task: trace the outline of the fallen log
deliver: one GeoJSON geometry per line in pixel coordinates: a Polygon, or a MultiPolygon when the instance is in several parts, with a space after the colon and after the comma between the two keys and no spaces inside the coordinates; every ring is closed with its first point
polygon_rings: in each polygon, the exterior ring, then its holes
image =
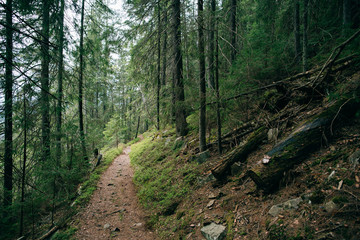
{"type": "Polygon", "coordinates": [[[331,137],[333,128],[346,118],[352,117],[360,107],[354,98],[339,100],[330,106],[323,112],[315,116],[308,121],[302,124],[291,133],[288,137],[277,144],[273,149],[266,153],[263,159],[256,164],[247,174],[256,184],[259,188],[265,190],[265,192],[270,192],[276,189],[285,172],[292,168],[307,158],[309,154],[317,150],[321,147],[323,140],[327,141],[331,137]]]}
{"type": "Polygon", "coordinates": [[[267,136],[267,132],[265,127],[261,127],[252,133],[244,145],[241,145],[234,149],[234,150],[224,157],[222,161],[214,168],[211,171],[214,176],[217,180],[222,180],[229,174],[231,167],[231,165],[235,163],[236,162],[245,162],[248,155],[257,148],[266,137],[267,136]]]}

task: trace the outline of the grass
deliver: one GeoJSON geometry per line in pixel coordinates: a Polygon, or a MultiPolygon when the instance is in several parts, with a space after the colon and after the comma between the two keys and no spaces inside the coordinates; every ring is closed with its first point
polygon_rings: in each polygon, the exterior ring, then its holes
{"type": "MultiPolygon", "coordinates": [[[[168,129],[162,132],[148,132],[144,134],[144,140],[132,145],[130,154],[131,164],[135,167],[134,182],[138,189],[138,193],[139,201],[149,213],[149,217],[146,225],[150,228],[162,229],[162,227],[171,223],[179,222],[179,228],[185,223],[180,223],[183,219],[176,219],[176,208],[192,189],[198,173],[197,167],[197,163],[189,163],[182,158],[180,153],[183,145],[183,140],[177,140],[174,129],[168,129]]],[[[168,229],[169,232],[160,232],[160,236],[167,236],[172,230],[168,229]]]]}

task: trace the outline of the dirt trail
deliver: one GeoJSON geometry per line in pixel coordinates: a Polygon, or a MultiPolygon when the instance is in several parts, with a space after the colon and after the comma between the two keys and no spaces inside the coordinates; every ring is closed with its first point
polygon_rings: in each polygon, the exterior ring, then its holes
{"type": "Polygon", "coordinates": [[[78,228],[76,235],[76,239],[105,239],[148,240],[156,239],[153,233],[145,229],[144,214],[138,203],[136,195],[135,187],[132,181],[133,171],[130,165],[130,157],[129,159],[130,146],[124,149],[123,154],[117,157],[107,171],[103,174],[91,199],[88,205],[78,216],[79,221],[78,228]]]}

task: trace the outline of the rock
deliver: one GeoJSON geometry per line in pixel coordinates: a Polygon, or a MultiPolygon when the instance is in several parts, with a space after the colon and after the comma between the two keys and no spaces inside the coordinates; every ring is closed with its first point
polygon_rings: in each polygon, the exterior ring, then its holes
{"type": "Polygon", "coordinates": [[[268,134],[267,132],[268,137],[268,141],[271,142],[272,142],[276,143],[277,141],[279,130],[278,128],[272,128],[274,129],[269,129],[268,134]]]}
{"type": "Polygon", "coordinates": [[[241,171],[242,170],[242,166],[241,162],[235,162],[231,167],[231,175],[234,176],[238,175],[241,171]]]}
{"type": "Polygon", "coordinates": [[[213,193],[210,193],[208,197],[210,199],[215,199],[216,197],[217,196],[213,193]]]}
{"type": "Polygon", "coordinates": [[[358,164],[359,164],[360,158],[360,150],[355,152],[349,156],[349,160],[352,164],[353,168],[355,169],[358,164]]]}
{"type": "Polygon", "coordinates": [[[142,223],[135,223],[133,226],[136,228],[138,228],[142,226],[142,223]]]}
{"type": "Polygon", "coordinates": [[[199,177],[198,180],[198,185],[202,186],[210,182],[215,180],[215,178],[213,174],[211,173],[210,173],[204,177],[199,177]]]}
{"type": "Polygon", "coordinates": [[[268,213],[274,217],[278,216],[279,214],[285,210],[290,210],[297,209],[300,202],[302,202],[302,198],[296,198],[287,201],[283,203],[272,206],[268,213]]]}
{"type": "Polygon", "coordinates": [[[215,201],[216,200],[211,200],[207,205],[208,208],[212,207],[214,205],[215,201]]]}
{"type": "Polygon", "coordinates": [[[120,232],[120,229],[117,227],[112,231],[116,232],[120,232]]]}
{"type": "Polygon", "coordinates": [[[336,204],[332,201],[330,201],[326,203],[324,207],[325,207],[326,212],[330,213],[334,212],[337,208],[336,204]]]}
{"type": "Polygon", "coordinates": [[[208,240],[223,240],[226,235],[226,227],[222,225],[214,224],[216,223],[211,223],[210,225],[204,226],[201,230],[202,235],[208,240]]]}
{"type": "Polygon", "coordinates": [[[109,229],[110,228],[110,224],[106,223],[103,227],[105,229],[109,229]]]}
{"type": "Polygon", "coordinates": [[[192,161],[196,161],[200,164],[204,163],[210,156],[210,152],[207,150],[202,152],[201,152],[197,154],[191,158],[192,161]]]}

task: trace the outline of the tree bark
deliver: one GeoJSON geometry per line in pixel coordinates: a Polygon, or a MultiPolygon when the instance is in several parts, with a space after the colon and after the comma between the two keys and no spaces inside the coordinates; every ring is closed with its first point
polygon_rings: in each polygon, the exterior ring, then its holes
{"type": "Polygon", "coordinates": [[[79,90],[78,88],[79,94],[78,104],[79,116],[79,126],[80,136],[82,151],[82,156],[85,163],[88,163],[88,158],[86,150],[86,145],[84,129],[83,107],[83,76],[84,66],[83,59],[84,51],[83,47],[84,23],[84,14],[85,0],[82,0],[81,16],[80,37],[80,49],[79,47],[80,55],[80,61],[79,80],[78,85],[79,83],[79,90]]]}
{"type": "Polygon", "coordinates": [[[163,34],[163,39],[162,58],[162,85],[166,85],[166,78],[167,60],[167,22],[167,13],[168,1],[166,0],[164,6],[165,4],[165,7],[163,11],[164,16],[163,21],[163,27],[164,25],[163,34]]]}
{"type": "Polygon", "coordinates": [[[209,67],[208,65],[209,71],[209,79],[208,83],[211,88],[215,90],[215,76],[214,72],[215,66],[214,56],[215,52],[215,37],[216,11],[216,0],[211,0],[210,5],[210,11],[211,11],[209,24],[209,49],[208,47],[209,52],[208,56],[209,62],[209,67]]]}
{"type": "Polygon", "coordinates": [[[303,63],[302,61],[303,67],[303,72],[306,72],[308,68],[307,57],[308,59],[308,0],[303,0],[304,4],[303,15],[303,50],[302,57],[303,63]]]}
{"type": "Polygon", "coordinates": [[[56,147],[56,159],[61,159],[61,148],[62,128],[62,110],[63,88],[63,73],[64,69],[63,64],[63,57],[64,35],[64,15],[65,1],[61,0],[60,3],[59,27],[59,53],[58,78],[57,101],[56,116],[57,122],[56,147]]]}
{"type": "Polygon", "coordinates": [[[309,154],[317,150],[321,147],[323,140],[327,141],[332,134],[332,129],[342,121],[353,116],[360,107],[354,98],[350,99],[343,99],[333,104],[324,111],[314,117],[310,120],[302,124],[285,139],[278,143],[273,149],[266,153],[266,158],[269,159],[269,163],[264,164],[262,161],[250,170],[247,173],[260,189],[270,192],[276,189],[285,172],[292,168],[307,158],[309,154]]]}
{"type": "Polygon", "coordinates": [[[160,2],[159,0],[157,4],[158,16],[158,49],[157,70],[157,98],[156,102],[157,110],[157,123],[156,127],[159,132],[160,128],[160,99],[161,81],[161,15],[160,2]]]}
{"type": "Polygon", "coordinates": [[[49,37],[50,33],[49,28],[49,20],[50,2],[46,0],[43,0],[42,13],[43,18],[42,25],[42,34],[43,40],[41,46],[41,53],[42,59],[41,64],[42,68],[41,73],[41,98],[40,100],[41,104],[42,126],[42,160],[44,164],[50,157],[50,106],[48,92],[49,94],[49,64],[50,60],[49,53],[49,37]]]}
{"type": "Polygon", "coordinates": [[[295,46],[295,62],[298,63],[300,62],[301,54],[300,34],[300,8],[298,0],[295,0],[294,13],[294,40],[295,46]]]}
{"type": "Polygon", "coordinates": [[[237,147],[231,152],[221,160],[221,163],[211,170],[212,174],[214,175],[217,180],[222,180],[228,175],[229,175],[232,164],[236,162],[245,162],[247,158],[247,156],[259,146],[266,137],[267,136],[265,127],[262,127],[257,130],[251,134],[245,144],[237,147]]]}
{"type": "Polygon", "coordinates": [[[236,20],[237,4],[237,0],[231,0],[231,15],[230,19],[231,29],[231,63],[233,64],[236,58],[237,53],[236,40],[236,20]]]}
{"type": "Polygon", "coordinates": [[[199,144],[200,150],[201,152],[206,150],[206,96],[205,73],[205,59],[204,38],[203,27],[204,23],[203,16],[203,0],[198,0],[198,37],[199,59],[199,70],[200,74],[199,89],[200,105],[199,128],[199,144]]]}
{"type": "MultiPolygon", "coordinates": [[[[217,105],[216,103],[217,119],[217,125],[218,145],[218,151],[220,155],[222,153],[222,149],[221,124],[221,119],[220,104],[220,100],[219,81],[219,48],[218,33],[218,29],[216,29],[216,43],[215,62],[215,85],[216,95],[216,99],[217,105]]],[[[216,0],[212,0],[213,2],[216,0]]],[[[215,9],[216,11],[216,7],[215,5],[215,9]]]]}
{"type": "Polygon", "coordinates": [[[24,91],[23,102],[23,118],[24,126],[23,131],[24,135],[23,148],[23,157],[21,181],[21,196],[20,217],[20,230],[19,235],[22,236],[24,232],[24,213],[25,193],[25,187],[26,173],[27,153],[27,99],[26,95],[27,91],[27,85],[25,85],[23,91],[24,91]]]}
{"type": "Polygon", "coordinates": [[[185,96],[184,95],[183,69],[182,53],[181,52],[181,37],[180,10],[181,12],[180,4],[180,0],[174,0],[172,3],[173,14],[172,18],[173,22],[174,52],[174,71],[173,75],[174,87],[174,102],[175,116],[176,132],[178,136],[185,136],[188,132],[186,119],[186,115],[184,105],[185,96]]]}
{"type": "Polygon", "coordinates": [[[13,115],[13,102],[12,98],[13,92],[13,41],[12,18],[12,0],[7,0],[5,8],[6,8],[6,22],[8,27],[6,29],[6,47],[5,80],[5,110],[5,127],[4,166],[4,209],[5,207],[4,215],[5,220],[8,216],[7,206],[8,207],[12,205],[13,192],[13,128],[13,123],[12,119],[13,115]]]}

